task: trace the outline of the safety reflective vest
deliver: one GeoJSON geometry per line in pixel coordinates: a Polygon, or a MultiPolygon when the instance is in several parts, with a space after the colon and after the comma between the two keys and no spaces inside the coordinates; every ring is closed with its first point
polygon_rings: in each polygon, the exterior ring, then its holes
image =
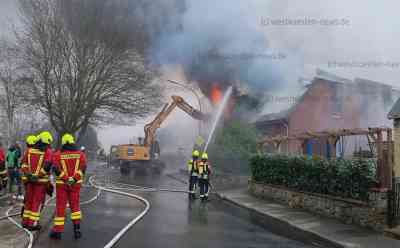
{"type": "Polygon", "coordinates": [[[200,161],[198,164],[198,170],[200,178],[204,179],[208,179],[210,172],[209,166],[208,162],[204,161],[200,161]]]}
{"type": "Polygon", "coordinates": [[[189,159],[188,166],[188,170],[190,175],[193,176],[198,176],[198,161],[196,160],[191,159],[190,161],[189,159]]]}
{"type": "Polygon", "coordinates": [[[81,160],[83,155],[79,153],[61,153],[57,159],[59,159],[59,164],[61,173],[57,176],[56,180],[56,184],[65,184],[67,180],[71,177],[75,179],[75,183],[80,185],[83,181],[83,176],[81,160]]]}

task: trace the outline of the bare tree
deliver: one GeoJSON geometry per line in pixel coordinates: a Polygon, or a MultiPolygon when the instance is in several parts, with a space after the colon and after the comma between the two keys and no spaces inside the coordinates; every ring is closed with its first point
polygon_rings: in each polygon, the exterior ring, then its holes
{"type": "Polygon", "coordinates": [[[0,40],[0,103],[5,114],[6,126],[7,132],[6,137],[8,145],[16,141],[18,132],[17,128],[16,117],[17,112],[25,107],[25,106],[22,100],[21,93],[22,80],[23,80],[22,72],[19,67],[19,63],[16,57],[16,51],[9,41],[5,40],[0,40]]]}
{"type": "MultiPolygon", "coordinates": [[[[153,83],[154,74],[146,66],[143,59],[132,46],[130,36],[124,29],[113,27],[104,19],[113,16],[119,17],[118,9],[112,9],[106,4],[97,4],[96,0],[81,1],[73,0],[69,1],[57,0],[19,0],[25,30],[17,34],[18,44],[17,48],[29,80],[24,80],[24,84],[31,94],[24,95],[24,99],[37,106],[40,111],[45,114],[56,131],[60,134],[67,132],[75,133],[81,130],[85,131],[89,124],[108,123],[112,122],[125,123],[146,115],[159,106],[159,96],[158,87],[153,83]],[[111,11],[116,11],[112,16],[111,11]]],[[[113,23],[117,23],[114,18],[113,23]]]]}

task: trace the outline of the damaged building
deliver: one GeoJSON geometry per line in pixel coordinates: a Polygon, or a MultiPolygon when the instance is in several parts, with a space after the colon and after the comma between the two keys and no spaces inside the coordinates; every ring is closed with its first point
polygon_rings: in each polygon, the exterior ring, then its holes
{"type": "MultiPolygon", "coordinates": [[[[375,127],[391,127],[391,123],[386,117],[392,105],[400,95],[400,91],[389,85],[364,79],[358,78],[352,80],[341,78],[321,70],[317,70],[316,76],[311,80],[304,84],[304,90],[302,94],[296,98],[298,100],[288,108],[276,113],[270,113],[262,116],[255,121],[256,126],[263,136],[271,137],[282,136],[292,136],[308,132],[321,132],[326,130],[341,129],[349,129],[375,127]]],[[[291,140],[283,142],[279,147],[270,144],[265,146],[266,152],[279,152],[293,154],[298,154],[317,155],[325,157],[332,157],[332,152],[336,152],[335,157],[341,157],[350,156],[360,151],[370,150],[371,144],[367,137],[363,136],[357,136],[353,137],[342,137],[336,144],[335,150],[331,148],[327,140],[321,139],[310,139],[304,144],[297,140],[291,140]]]]}

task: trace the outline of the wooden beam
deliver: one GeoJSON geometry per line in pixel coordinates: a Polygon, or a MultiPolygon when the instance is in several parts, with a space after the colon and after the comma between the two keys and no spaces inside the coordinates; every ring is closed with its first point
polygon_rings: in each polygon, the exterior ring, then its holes
{"type": "Polygon", "coordinates": [[[291,136],[283,136],[267,137],[261,140],[260,143],[269,143],[279,141],[299,140],[324,138],[335,137],[337,138],[345,136],[364,135],[368,135],[376,142],[378,137],[374,136],[379,133],[391,131],[391,128],[370,128],[366,129],[356,128],[354,129],[348,129],[328,130],[317,132],[308,131],[303,133],[298,134],[291,136]]]}

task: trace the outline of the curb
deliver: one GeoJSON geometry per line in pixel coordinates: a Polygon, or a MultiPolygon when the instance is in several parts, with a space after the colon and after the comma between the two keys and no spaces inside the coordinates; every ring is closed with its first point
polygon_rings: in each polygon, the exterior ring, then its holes
{"type": "Polygon", "coordinates": [[[274,228],[274,230],[268,230],[274,233],[292,239],[304,242],[307,241],[312,244],[318,247],[331,248],[350,248],[336,240],[333,240],[325,236],[315,232],[308,230],[302,228],[295,224],[291,223],[287,221],[257,210],[239,203],[233,200],[226,196],[222,193],[214,193],[218,198],[237,207],[247,210],[257,223],[260,224],[268,229],[274,228]],[[287,234],[290,233],[290,235],[287,234]]]}

